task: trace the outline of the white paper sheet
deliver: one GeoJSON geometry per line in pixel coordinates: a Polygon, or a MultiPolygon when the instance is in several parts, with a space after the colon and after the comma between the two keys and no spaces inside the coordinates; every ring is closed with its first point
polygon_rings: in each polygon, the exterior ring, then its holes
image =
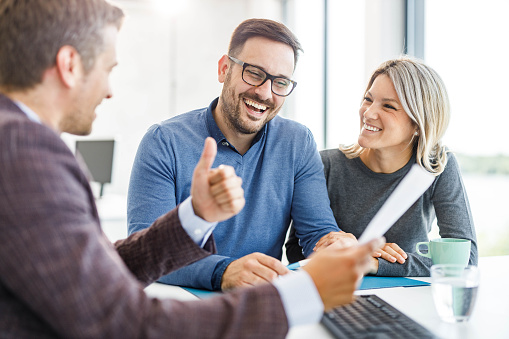
{"type": "Polygon", "coordinates": [[[415,202],[430,186],[436,177],[417,164],[414,164],[411,169],[396,188],[371,221],[361,236],[358,240],[360,244],[366,243],[373,239],[383,236],[389,229],[415,202]]]}

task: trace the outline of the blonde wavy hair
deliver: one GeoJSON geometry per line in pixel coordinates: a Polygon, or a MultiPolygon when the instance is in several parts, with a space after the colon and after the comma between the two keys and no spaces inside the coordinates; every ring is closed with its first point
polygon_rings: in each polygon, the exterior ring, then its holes
{"type": "MultiPolygon", "coordinates": [[[[450,118],[450,105],[445,85],[439,75],[430,67],[426,65],[420,60],[407,56],[402,56],[396,59],[389,60],[381,64],[373,73],[366,88],[364,95],[368,92],[376,78],[380,75],[387,75],[393,83],[404,110],[410,118],[417,126],[419,133],[417,138],[412,139],[413,146],[417,154],[417,162],[430,173],[437,175],[442,173],[447,163],[447,151],[441,140],[448,126],[450,118]]],[[[338,148],[349,158],[356,158],[365,150],[357,143],[348,146],[342,145],[338,148]]]]}

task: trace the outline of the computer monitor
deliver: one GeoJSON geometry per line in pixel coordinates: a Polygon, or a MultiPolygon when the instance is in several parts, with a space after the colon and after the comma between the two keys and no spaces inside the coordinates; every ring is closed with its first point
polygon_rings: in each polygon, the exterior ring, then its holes
{"type": "Polygon", "coordinates": [[[114,148],[115,140],[76,140],[76,153],[79,153],[84,160],[89,170],[92,177],[92,181],[100,183],[101,186],[99,198],[103,196],[103,188],[105,183],[111,183],[114,148]]]}

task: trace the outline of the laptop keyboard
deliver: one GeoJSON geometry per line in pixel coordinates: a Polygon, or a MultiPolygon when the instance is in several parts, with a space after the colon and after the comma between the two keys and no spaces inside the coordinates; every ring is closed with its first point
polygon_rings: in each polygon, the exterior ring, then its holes
{"type": "Polygon", "coordinates": [[[335,338],[347,338],[351,339],[358,338],[366,339],[369,338],[378,339],[389,338],[393,339],[398,338],[437,338],[435,335],[410,318],[405,315],[382,299],[374,295],[359,295],[353,303],[344,306],[338,307],[324,314],[322,321],[323,325],[333,334],[335,338]]]}

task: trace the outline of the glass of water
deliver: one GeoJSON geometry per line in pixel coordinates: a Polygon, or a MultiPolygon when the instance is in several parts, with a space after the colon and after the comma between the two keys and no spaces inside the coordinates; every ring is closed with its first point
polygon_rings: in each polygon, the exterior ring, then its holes
{"type": "Polygon", "coordinates": [[[434,301],[437,311],[441,319],[447,322],[466,322],[470,317],[474,307],[477,295],[479,284],[479,272],[477,267],[451,264],[440,264],[431,266],[432,290],[434,301]]]}

